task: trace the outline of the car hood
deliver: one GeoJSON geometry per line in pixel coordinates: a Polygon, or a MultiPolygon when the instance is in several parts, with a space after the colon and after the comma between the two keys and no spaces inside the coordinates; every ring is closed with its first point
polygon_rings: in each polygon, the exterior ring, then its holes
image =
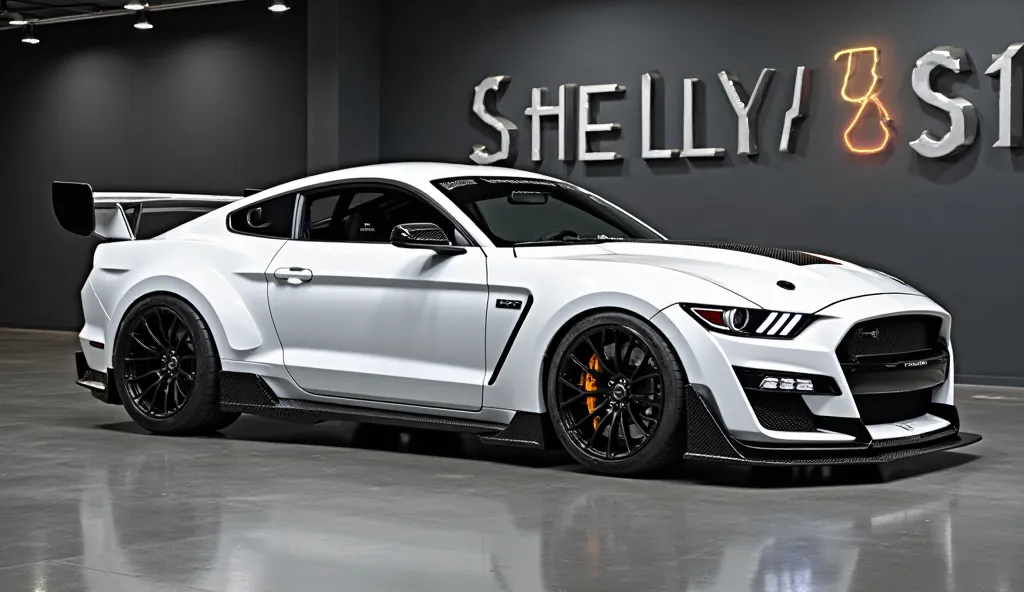
{"type": "Polygon", "coordinates": [[[577,248],[570,247],[532,248],[517,249],[517,256],[530,258],[533,250],[536,256],[564,258],[556,253],[563,249],[565,259],[596,260],[646,265],[682,272],[705,280],[737,294],[763,308],[789,312],[814,313],[836,302],[856,297],[878,294],[899,294],[922,295],[919,291],[885,274],[830,257],[783,249],[702,242],[608,242],[577,248]],[[778,282],[790,282],[795,288],[791,290],[780,287],[778,282]]]}

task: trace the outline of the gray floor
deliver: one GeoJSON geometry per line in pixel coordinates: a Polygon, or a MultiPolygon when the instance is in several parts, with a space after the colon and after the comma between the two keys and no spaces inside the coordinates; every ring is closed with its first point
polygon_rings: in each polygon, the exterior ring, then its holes
{"type": "Polygon", "coordinates": [[[0,592],[203,590],[232,592],[397,591],[743,591],[1024,591],[1024,391],[968,388],[959,390],[965,426],[987,438],[974,447],[888,468],[881,480],[859,473],[761,475],[719,465],[690,465],[669,479],[638,481],[585,475],[559,454],[518,456],[454,438],[402,437],[390,431],[341,425],[302,428],[245,417],[220,438],[188,439],[164,438],[141,433],[120,408],[103,405],[72,384],[74,340],[67,335],[0,331],[0,592]]]}

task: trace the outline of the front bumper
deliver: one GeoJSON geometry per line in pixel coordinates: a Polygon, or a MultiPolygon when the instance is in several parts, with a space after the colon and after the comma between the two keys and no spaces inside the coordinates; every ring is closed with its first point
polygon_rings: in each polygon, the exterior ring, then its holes
{"type": "MultiPolygon", "coordinates": [[[[788,449],[794,449],[793,458],[802,457],[801,451],[837,451],[844,457],[855,451],[878,451],[884,443],[891,445],[887,450],[931,444],[958,444],[959,422],[953,402],[953,356],[949,337],[950,315],[927,297],[912,295],[871,295],[838,302],[819,312],[821,318],[792,340],[749,339],[711,333],[677,306],[667,308],[651,319],[678,351],[690,384],[706,385],[703,400],[715,422],[716,430],[724,434],[731,446],[720,450],[725,457],[752,458],[779,458],[788,449]],[[853,328],[870,319],[909,315],[925,315],[942,320],[939,336],[947,348],[934,365],[899,369],[899,376],[906,379],[906,392],[885,393],[871,382],[878,377],[871,368],[861,368],[856,376],[845,372],[836,349],[853,328]],[[747,369],[771,375],[817,377],[834,386],[824,393],[815,386],[814,393],[780,393],[771,405],[798,405],[802,415],[781,413],[767,418],[764,398],[744,382],[747,369]],[[942,382],[923,391],[916,388],[935,383],[935,371],[943,375],[942,382]],[[904,415],[900,407],[909,402],[911,415],[904,415]],[[880,392],[866,398],[864,392],[880,392]]],[[[893,374],[884,378],[891,384],[893,374]]]]}
{"type": "Polygon", "coordinates": [[[712,396],[704,385],[691,385],[686,393],[687,427],[686,431],[687,447],[685,458],[721,461],[753,465],[787,466],[881,464],[932,453],[955,449],[978,442],[982,439],[981,435],[960,432],[957,419],[946,427],[926,434],[844,445],[826,444],[813,446],[757,445],[741,442],[730,436],[723,428],[705,399],[712,396]]]}

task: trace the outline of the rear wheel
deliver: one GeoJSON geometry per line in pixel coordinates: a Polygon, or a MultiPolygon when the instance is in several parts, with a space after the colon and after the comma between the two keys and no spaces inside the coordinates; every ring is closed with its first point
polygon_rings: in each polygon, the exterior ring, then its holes
{"type": "Polygon", "coordinates": [[[685,452],[685,417],[684,396],[686,381],[681,364],[667,341],[645,322],[629,315],[618,313],[599,313],[581,320],[562,339],[553,356],[547,379],[547,406],[559,438],[568,451],[578,462],[597,472],[615,475],[640,475],[655,472],[678,463],[685,452]]]}
{"type": "Polygon", "coordinates": [[[186,435],[223,429],[235,421],[239,414],[221,412],[219,408],[219,360],[214,343],[206,323],[193,308],[181,300],[171,296],[159,295],[143,299],[126,314],[116,339],[113,360],[114,382],[126,409],[136,423],[154,433],[170,435],[186,435]]]}

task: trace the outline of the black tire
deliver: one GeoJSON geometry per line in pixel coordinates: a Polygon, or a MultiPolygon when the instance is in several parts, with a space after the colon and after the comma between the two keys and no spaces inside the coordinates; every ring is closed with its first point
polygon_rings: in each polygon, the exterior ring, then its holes
{"type": "Polygon", "coordinates": [[[645,322],[627,314],[610,312],[594,314],[579,321],[564,335],[553,354],[546,379],[546,404],[559,439],[576,461],[597,473],[621,476],[638,476],[656,473],[680,463],[685,453],[685,400],[686,376],[677,355],[662,335],[645,322]],[[614,345],[603,341],[614,338],[614,345]],[[589,360],[579,359],[589,354],[589,360]]]}
{"type": "Polygon", "coordinates": [[[163,435],[190,435],[220,430],[234,422],[240,414],[222,412],[219,407],[219,358],[213,338],[205,321],[189,304],[174,296],[154,295],[139,301],[125,315],[114,343],[112,386],[117,389],[126,410],[138,425],[151,432],[163,435]]]}

